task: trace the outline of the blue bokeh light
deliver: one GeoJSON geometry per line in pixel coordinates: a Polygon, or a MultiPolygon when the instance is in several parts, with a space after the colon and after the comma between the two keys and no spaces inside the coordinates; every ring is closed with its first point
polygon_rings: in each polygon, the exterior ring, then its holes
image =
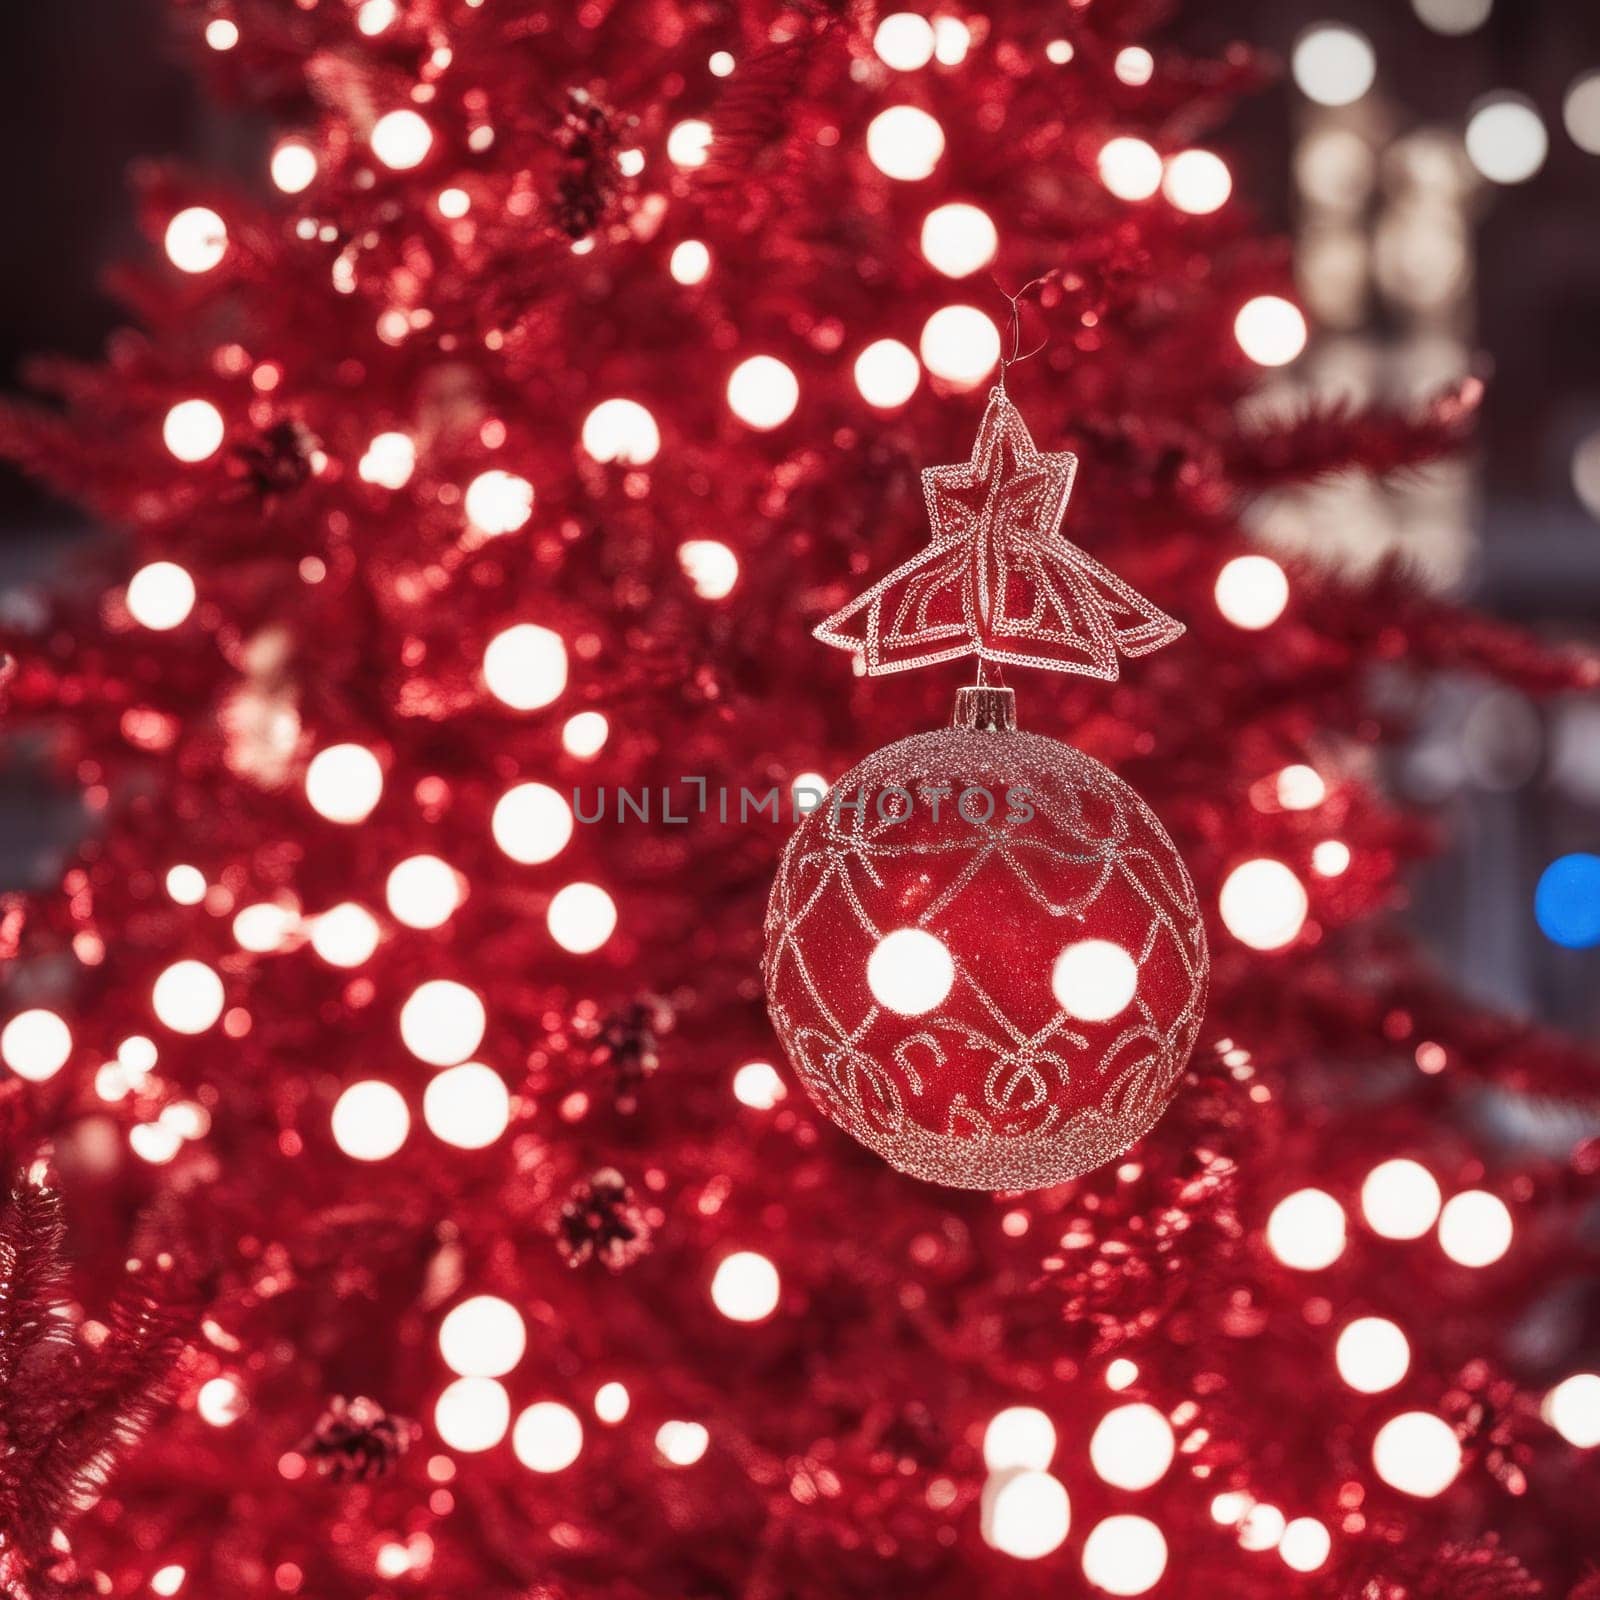
{"type": "Polygon", "coordinates": [[[1535,917],[1543,933],[1556,944],[1573,949],[1589,949],[1600,945],[1600,856],[1587,853],[1573,853],[1556,859],[1541,874],[1534,897],[1535,917]]]}

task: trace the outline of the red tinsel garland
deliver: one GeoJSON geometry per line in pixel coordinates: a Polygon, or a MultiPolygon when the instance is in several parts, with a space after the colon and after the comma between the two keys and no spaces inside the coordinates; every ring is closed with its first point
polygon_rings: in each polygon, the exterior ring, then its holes
{"type": "Polygon", "coordinates": [[[1241,303],[1286,288],[1286,263],[1235,201],[1205,218],[1108,194],[1095,165],[1108,137],[1137,134],[1166,155],[1210,134],[1263,70],[1249,50],[1188,62],[1159,46],[1148,84],[1123,83],[1112,63],[1166,11],[1140,0],[991,5],[921,71],[887,68],[867,5],[207,0],[174,8],[221,93],[262,107],[316,158],[304,190],[268,199],[163,169],[140,174],[152,239],[193,204],[225,219],[221,260],[192,275],[152,258],[116,281],[138,322],[96,367],[40,364],[59,410],[4,413],[4,449],[124,533],[107,578],[72,587],[7,636],[11,730],[84,797],[85,840],[56,883],[6,914],[11,1005],[59,1012],[73,1035],[65,1067],[7,1097],[6,1142],[19,1165],[47,1150],[65,1197],[78,1300],[55,1326],[60,1226],[25,1185],[0,1228],[1,1585],[11,1594],[845,1597],[1076,1593],[1091,1529],[1124,1512],[1151,1519],[1166,1540],[1165,1594],[1497,1600],[1585,1592],[1597,1469],[1537,1416],[1539,1396],[1594,1349],[1593,1146],[1514,1158],[1473,1117],[1486,1090],[1593,1105],[1594,1065],[1569,1047],[1461,1007],[1382,926],[1424,830],[1373,787],[1372,751],[1400,731],[1372,699],[1371,667],[1480,669],[1535,691],[1594,685],[1596,666],[1378,576],[1363,588],[1289,561],[1289,607],[1265,634],[1242,634],[1211,598],[1251,493],[1336,470],[1409,468],[1459,446],[1478,396],[1470,387],[1413,417],[1336,409],[1248,428],[1236,407],[1255,377],[1229,332],[1241,303]],[[851,378],[857,353],[962,303],[1005,321],[990,275],[1030,290],[1029,321],[1049,343],[1011,378],[1040,444],[1084,457],[1069,533],[1190,630],[1115,686],[1021,684],[1024,720],[1116,767],[1174,834],[1212,919],[1213,995],[1188,1085],[1158,1128],[1116,1168],[1027,1197],[961,1195],[898,1177],[768,1081],[736,1097],[735,1072],[772,1054],[758,987],[761,908],[788,822],[580,825],[552,861],[520,865],[495,845],[492,814],[509,787],[768,790],[945,719],[954,678],[862,683],[808,638],[813,624],[925,540],[916,470],[965,456],[981,397],[927,373],[902,407],[874,411],[851,378]],[[440,1439],[441,1320],[478,1294],[516,1308],[527,1351],[503,1381],[513,1411],[556,1400],[582,1420],[581,1450],[561,1471],[530,1471],[507,1440],[470,1453],[440,1439]],[[126,1444],[173,1359],[170,1312],[108,1311],[106,1284],[128,1257],[170,1261],[206,1300],[170,1408],[85,1515],[82,1463],[31,1475],[12,1452],[41,1406],[65,1405],[126,1444]],[[477,1055],[511,1092],[510,1126],[483,1150],[445,1143],[424,1124],[429,1068],[397,1030],[406,996],[437,978],[469,985],[489,1018],[477,1055]],[[1357,1195],[1371,1165],[1399,1155],[1510,1205],[1513,1246],[1481,1270],[1366,1227],[1357,1195]],[[984,1539],[984,1428],[1013,1404],[1051,1417],[1072,1526],[1057,1551],[1027,1563],[984,1539]],[[1308,887],[1311,916],[1291,949],[1247,951],[1213,913],[1227,872],[1262,854],[1283,860],[1308,887]],[[1119,1490],[1090,1469],[1088,1440],[1111,1406],[1145,1399],[1167,1416],[1178,1454],[1153,1488],[1119,1490]],[[1462,1441],[1461,1474],[1438,1498],[1407,1496],[1373,1470],[1374,1434],[1406,1411],[1442,1416],[1462,1441]],[[487,642],[523,622],[561,636],[568,679],[552,704],[517,712],[484,685],[487,642]],[[1341,1202],[1349,1238],[1326,1270],[1287,1267],[1263,1235],[1276,1203],[1310,1185],[1341,1202]],[[373,752],[383,794],[359,827],[332,823],[306,803],[307,763],[340,743],[373,752]],[[952,282],[919,253],[922,218],[952,200],[981,205],[1000,235],[993,267],[952,282]],[[410,1132],[387,1160],[352,1160],[331,1132],[341,1092],[371,1079],[400,1090],[410,1132]],[[1334,1340],[1355,1315],[1399,1322],[1411,1356],[1400,1387],[1359,1395],[1338,1375],[1334,1340]],[[945,136],[933,176],[901,183],[867,159],[868,124],[897,103],[931,112],[945,136]],[[724,398],[731,369],[750,354],[778,356],[799,379],[799,408],[771,432],[744,427],[724,398]],[[459,873],[465,897],[436,927],[413,927],[384,909],[391,869],[426,853],[459,873]],[[730,1321],[710,1296],[718,1264],[745,1249],[775,1264],[782,1291],[767,1321],[730,1321]],[[619,922],[595,953],[561,947],[545,920],[557,889],[586,881],[610,893],[619,922]],[[218,1016],[191,1036],[152,1012],[157,975],[191,959],[220,976],[218,1016]],[[611,397],[645,405],[661,438],[650,460],[597,461],[583,419],[611,397]],[[139,625],[125,583],[156,559],[193,576],[193,613],[167,632],[139,625]],[[467,523],[466,486],[497,469],[533,486],[532,517],[499,538],[467,523]],[[350,902],[375,918],[376,948],[348,969],[316,954],[315,918],[350,902]],[[193,398],[217,408],[224,443],[192,464],[162,445],[168,409],[193,398]],[[432,136],[414,169],[373,158],[379,118],[414,111],[432,136]],[[678,557],[690,540],[719,540],[738,560],[730,594],[702,594],[678,557]],[[1330,1549],[1308,1574],[1275,1551],[1267,1514],[1324,1528],[1330,1549]],[[1257,802],[1286,764],[1316,766],[1328,796],[1308,811],[1257,802]],[[409,437],[415,464],[394,487],[360,465],[379,434],[409,437]],[[669,131],[695,117],[713,129],[703,167],[668,159],[669,131]],[[278,907],[276,949],[242,948],[237,913],[278,907]],[[685,240],[706,245],[710,271],[680,283],[669,263],[685,240]],[[1350,847],[1344,874],[1319,878],[1310,852],[1332,836],[1350,847]],[[73,1382],[30,1362],[41,1338],[72,1355],[73,1382]],[[563,729],[581,711],[607,719],[599,753],[563,729]]]}

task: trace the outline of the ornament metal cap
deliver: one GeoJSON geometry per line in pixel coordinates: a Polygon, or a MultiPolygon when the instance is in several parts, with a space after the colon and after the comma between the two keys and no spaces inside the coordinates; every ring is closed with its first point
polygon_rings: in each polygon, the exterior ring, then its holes
{"type": "Polygon", "coordinates": [[[952,726],[978,732],[1010,733],[1016,731],[1017,725],[1015,691],[1007,687],[986,685],[960,687],[957,694],[952,726]]]}

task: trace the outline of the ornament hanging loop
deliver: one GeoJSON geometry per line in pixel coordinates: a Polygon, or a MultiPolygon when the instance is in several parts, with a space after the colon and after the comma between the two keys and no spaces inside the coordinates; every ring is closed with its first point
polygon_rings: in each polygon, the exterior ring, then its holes
{"type": "MultiPolygon", "coordinates": [[[[1020,306],[1024,297],[1044,282],[1044,278],[1034,278],[1013,294],[999,289],[1009,306],[1010,353],[1001,357],[998,388],[1004,395],[1006,378],[1011,368],[1041,352],[1048,342],[1048,335],[1026,353],[1021,352],[1022,328],[1020,306]]],[[[998,281],[994,280],[998,289],[998,281]]]]}

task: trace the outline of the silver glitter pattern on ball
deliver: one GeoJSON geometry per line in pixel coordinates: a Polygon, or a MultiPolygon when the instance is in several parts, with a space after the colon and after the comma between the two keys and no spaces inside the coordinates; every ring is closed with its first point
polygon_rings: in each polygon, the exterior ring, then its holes
{"type": "Polygon", "coordinates": [[[1195,891],[1175,847],[1142,799],[1102,764],[1058,741],[1028,733],[957,728],[908,738],[869,755],[800,823],[782,858],[767,911],[764,968],[771,1018],[807,1092],[833,1120],[900,1170],[932,1182],[980,1189],[1029,1189],[1067,1180],[1119,1156],[1152,1126],[1168,1103],[1194,1043],[1205,1004],[1209,961],[1195,891]],[[944,999],[923,1015],[903,1015],[878,1002],[867,982],[867,961],[885,934],[907,926],[932,932],[950,953],[955,977],[944,999]],[[1052,991],[1052,963],[1074,939],[1112,937],[1132,957],[1138,976],[1132,999],[1113,1020],[1087,1024],[1067,1012],[1052,991]],[[898,820],[882,816],[875,799],[887,791],[934,792],[945,790],[939,821],[923,800],[898,820]],[[986,821],[980,800],[958,815],[955,797],[968,788],[986,791],[996,804],[986,821]],[[1006,802],[1013,788],[1026,793],[1030,819],[1006,802]]]}

